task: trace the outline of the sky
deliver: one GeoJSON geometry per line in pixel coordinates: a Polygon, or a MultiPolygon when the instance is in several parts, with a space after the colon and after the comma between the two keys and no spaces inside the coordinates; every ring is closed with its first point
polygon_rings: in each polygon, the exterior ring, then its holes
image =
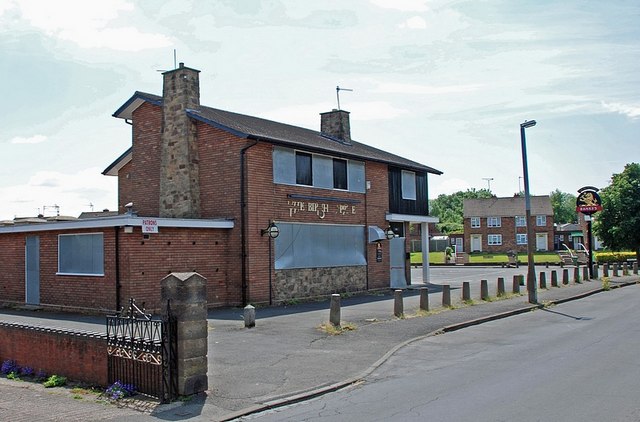
{"type": "Polygon", "coordinates": [[[496,196],[510,196],[524,188],[520,123],[536,119],[537,125],[526,130],[526,150],[531,195],[545,195],[557,189],[574,194],[582,186],[606,187],[613,173],[620,173],[627,162],[640,162],[640,1],[542,0],[329,0],[325,1],[271,0],[100,0],[0,0],[0,220],[41,214],[78,216],[82,212],[117,208],[117,178],[100,174],[131,145],[131,126],[111,115],[137,91],[162,95],[162,71],[174,69],[176,60],[200,71],[201,104],[212,107],[319,130],[321,113],[337,108],[336,85],[353,91],[340,91],[340,108],[350,112],[351,138],[443,171],[428,178],[430,198],[462,190],[489,188],[496,196]]]}

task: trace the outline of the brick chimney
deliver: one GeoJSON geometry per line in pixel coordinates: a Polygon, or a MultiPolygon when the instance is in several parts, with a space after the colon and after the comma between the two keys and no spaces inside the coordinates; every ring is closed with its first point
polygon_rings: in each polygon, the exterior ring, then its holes
{"type": "Polygon", "coordinates": [[[160,217],[181,218],[198,218],[200,214],[199,164],[196,138],[196,126],[186,114],[186,109],[197,109],[199,105],[199,71],[184,66],[181,62],[179,68],[163,73],[163,127],[161,139],[160,202],[159,211],[160,217]]]}
{"type": "Polygon", "coordinates": [[[336,138],[346,143],[351,143],[349,113],[348,111],[334,109],[330,112],[320,113],[321,117],[321,132],[336,138]]]}

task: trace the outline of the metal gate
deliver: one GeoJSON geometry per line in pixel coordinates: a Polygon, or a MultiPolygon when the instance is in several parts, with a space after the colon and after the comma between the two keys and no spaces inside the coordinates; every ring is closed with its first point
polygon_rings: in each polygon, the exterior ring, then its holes
{"type": "Polygon", "coordinates": [[[168,301],[166,314],[161,318],[156,318],[144,311],[144,303],[141,310],[137,305],[132,297],[129,302],[129,308],[113,316],[107,316],[107,322],[108,384],[118,381],[124,384],[132,384],[139,393],[160,399],[164,404],[177,397],[176,358],[176,320],[171,314],[168,301]]]}

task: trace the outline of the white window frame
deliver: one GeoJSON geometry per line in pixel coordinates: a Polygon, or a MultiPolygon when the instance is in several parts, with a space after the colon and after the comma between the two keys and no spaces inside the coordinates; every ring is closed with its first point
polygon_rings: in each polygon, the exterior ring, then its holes
{"type": "Polygon", "coordinates": [[[527,234],[525,233],[517,233],[516,236],[516,244],[519,245],[527,245],[527,234]]]}
{"type": "Polygon", "coordinates": [[[487,244],[490,246],[498,246],[502,245],[502,234],[488,234],[487,237],[487,244]]]}
{"type": "Polygon", "coordinates": [[[85,233],[63,234],[58,234],[58,270],[57,275],[95,276],[104,276],[104,233],[98,232],[96,233],[85,233]],[[92,263],[90,271],[77,271],[78,263],[81,262],[80,268],[85,263],[74,259],[81,259],[90,257],[92,263]],[[87,239],[90,235],[92,238],[89,246],[84,242],[79,245],[69,244],[66,240],[72,241],[72,237],[87,239]],[[81,250],[67,249],[73,246],[81,248],[81,250]],[[67,258],[67,254],[71,254],[71,258],[67,258]],[[70,263],[70,259],[75,261],[70,263]],[[68,268],[70,266],[75,268],[68,268]]]}
{"type": "Polygon", "coordinates": [[[541,227],[542,227],[546,226],[547,216],[545,215],[537,215],[536,218],[536,226],[541,227]]]}
{"type": "Polygon", "coordinates": [[[501,227],[501,217],[497,216],[493,216],[491,217],[487,217],[487,227],[501,227]]]}
{"type": "Polygon", "coordinates": [[[479,217],[470,217],[470,227],[473,228],[480,228],[481,226],[481,218],[479,217]]]}
{"type": "Polygon", "coordinates": [[[515,227],[526,227],[526,216],[515,216],[515,227]]]}
{"type": "Polygon", "coordinates": [[[402,199],[407,200],[416,200],[417,198],[416,173],[412,171],[402,170],[401,173],[402,195],[402,199]]]}

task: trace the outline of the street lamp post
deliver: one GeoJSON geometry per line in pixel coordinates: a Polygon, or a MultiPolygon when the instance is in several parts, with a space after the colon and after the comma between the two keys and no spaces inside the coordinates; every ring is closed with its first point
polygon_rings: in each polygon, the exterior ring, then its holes
{"type": "Polygon", "coordinates": [[[522,153],[525,199],[525,213],[527,233],[527,250],[528,262],[527,283],[528,299],[529,303],[537,303],[537,298],[536,281],[534,259],[534,243],[533,225],[531,221],[531,209],[529,183],[525,134],[525,129],[536,125],[536,120],[531,120],[520,124],[521,145],[522,153]]]}

